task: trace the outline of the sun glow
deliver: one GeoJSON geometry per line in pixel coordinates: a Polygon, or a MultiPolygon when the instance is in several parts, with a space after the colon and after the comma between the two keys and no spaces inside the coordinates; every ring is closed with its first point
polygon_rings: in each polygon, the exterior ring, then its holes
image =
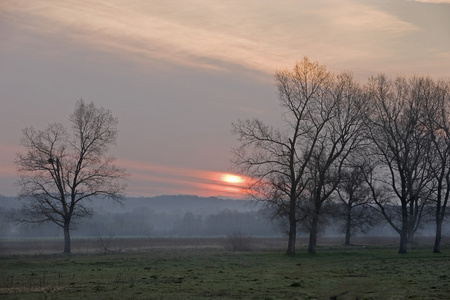
{"type": "Polygon", "coordinates": [[[244,179],[238,175],[226,174],[221,177],[221,178],[223,181],[231,184],[239,184],[244,182],[244,179]]]}
{"type": "Polygon", "coordinates": [[[250,179],[243,176],[231,173],[186,168],[154,164],[131,160],[123,159],[118,159],[117,164],[126,169],[133,174],[126,193],[135,196],[176,195],[174,194],[195,195],[205,197],[211,197],[222,196],[237,199],[243,199],[246,195],[245,190],[246,186],[250,179]]]}

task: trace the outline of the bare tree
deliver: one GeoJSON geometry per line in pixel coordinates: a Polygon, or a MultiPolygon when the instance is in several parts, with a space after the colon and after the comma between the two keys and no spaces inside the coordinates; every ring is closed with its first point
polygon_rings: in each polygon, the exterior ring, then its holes
{"type": "Polygon", "coordinates": [[[433,253],[440,253],[440,247],[442,235],[442,224],[446,214],[446,210],[450,194],[450,82],[443,82],[445,81],[436,82],[429,78],[415,78],[415,92],[416,96],[421,98],[424,103],[425,107],[421,125],[425,127],[431,141],[431,146],[429,158],[430,169],[433,179],[433,197],[435,209],[435,224],[436,228],[435,239],[433,253]]]}
{"type": "Polygon", "coordinates": [[[234,134],[238,135],[241,145],[234,150],[233,165],[242,173],[253,179],[247,191],[254,199],[264,202],[270,209],[275,217],[288,218],[288,243],[287,254],[295,254],[295,244],[297,231],[298,213],[299,202],[304,191],[308,180],[305,175],[307,166],[314,152],[317,139],[321,132],[322,127],[316,125],[310,106],[314,103],[319,103],[324,98],[333,76],[324,67],[306,58],[296,63],[292,71],[285,70],[277,72],[275,76],[280,104],[284,110],[285,129],[281,131],[266,125],[261,121],[256,119],[236,122],[232,124],[234,134]]]}
{"type": "MultiPolygon", "coordinates": [[[[344,168],[341,173],[341,179],[337,189],[337,198],[343,205],[342,215],[345,220],[344,226],[345,238],[345,245],[351,245],[351,236],[355,228],[362,232],[366,232],[376,223],[377,219],[370,205],[371,201],[370,192],[369,188],[366,183],[364,177],[364,165],[355,164],[344,168]]],[[[352,160],[357,162],[359,158],[354,157],[352,160]]]]}
{"type": "Polygon", "coordinates": [[[306,58],[297,63],[291,71],[286,70],[277,72],[275,76],[277,84],[280,103],[284,110],[284,118],[286,125],[283,130],[277,130],[256,119],[233,123],[233,133],[239,136],[240,146],[234,150],[233,164],[238,171],[252,178],[248,191],[253,198],[266,204],[275,217],[288,218],[288,245],[287,254],[295,254],[295,243],[298,223],[305,216],[300,210],[305,207],[301,202],[311,200],[314,208],[312,212],[310,250],[315,251],[318,219],[322,204],[335,189],[340,167],[347,154],[356,146],[358,138],[356,133],[361,126],[361,105],[358,101],[360,95],[357,85],[349,74],[334,75],[327,71],[325,67],[306,58]]]}
{"type": "Polygon", "coordinates": [[[323,205],[335,191],[341,179],[341,170],[348,160],[350,154],[360,149],[365,138],[363,118],[367,108],[366,99],[359,86],[349,73],[343,73],[334,77],[332,84],[328,87],[329,91],[325,97],[315,104],[312,110],[315,132],[320,133],[312,137],[315,146],[307,166],[307,172],[308,182],[307,189],[310,194],[310,200],[314,204],[311,213],[311,222],[308,252],[312,253],[316,252],[317,237],[319,216],[323,205]]]}
{"type": "Polygon", "coordinates": [[[400,236],[399,253],[407,253],[407,243],[413,239],[414,234],[421,225],[425,205],[429,203],[430,183],[429,169],[427,163],[430,146],[430,140],[425,131],[425,127],[420,124],[424,105],[424,101],[415,92],[417,82],[400,77],[390,81],[383,74],[370,79],[368,86],[368,91],[372,108],[366,123],[370,133],[370,139],[373,144],[372,166],[366,175],[367,181],[370,186],[373,198],[379,210],[393,228],[400,236]],[[392,213],[397,207],[401,209],[396,213],[392,213]]]}
{"type": "Polygon", "coordinates": [[[123,194],[126,184],[124,179],[128,176],[125,170],[114,165],[114,157],[106,155],[110,146],[116,142],[118,119],[112,116],[111,112],[103,108],[97,108],[93,103],[87,104],[81,100],[76,103],[74,111],[69,119],[72,125],[73,134],[70,138],[62,124],[52,123],[45,130],[36,130],[32,127],[24,128],[21,144],[25,147],[25,151],[17,154],[16,163],[20,177],[18,184],[20,188],[19,198],[25,199],[25,203],[16,219],[21,222],[39,224],[45,222],[52,222],[64,229],[64,253],[71,253],[70,229],[71,221],[92,215],[92,211],[84,204],[95,196],[104,196],[119,202],[123,199],[123,194]]]}

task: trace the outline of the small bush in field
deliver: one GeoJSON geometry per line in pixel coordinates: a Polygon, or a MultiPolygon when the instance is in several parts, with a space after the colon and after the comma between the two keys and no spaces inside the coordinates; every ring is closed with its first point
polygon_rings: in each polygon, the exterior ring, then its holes
{"type": "Polygon", "coordinates": [[[248,251],[252,250],[253,246],[253,240],[251,236],[246,234],[244,234],[240,231],[234,231],[227,234],[226,243],[226,249],[232,251],[248,251]]]}

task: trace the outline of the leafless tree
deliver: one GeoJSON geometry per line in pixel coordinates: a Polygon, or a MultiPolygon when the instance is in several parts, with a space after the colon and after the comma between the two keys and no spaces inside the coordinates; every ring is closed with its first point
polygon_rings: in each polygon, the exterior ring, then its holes
{"type": "Polygon", "coordinates": [[[319,216],[323,205],[335,191],[341,179],[341,172],[343,167],[348,161],[350,154],[363,148],[365,137],[363,118],[368,108],[366,98],[359,86],[349,73],[343,73],[336,76],[328,88],[328,95],[315,104],[312,110],[315,132],[320,133],[311,137],[315,146],[306,168],[308,181],[307,189],[310,194],[310,199],[314,205],[311,214],[311,226],[308,249],[310,253],[316,253],[317,236],[319,216]]]}
{"type": "Polygon", "coordinates": [[[421,98],[425,106],[421,125],[426,128],[426,133],[430,136],[431,144],[429,159],[430,168],[433,179],[433,197],[435,209],[435,223],[436,227],[435,240],[433,252],[440,253],[440,248],[442,233],[442,225],[446,212],[447,205],[450,195],[450,82],[446,82],[442,81],[436,82],[430,78],[425,78],[415,78],[415,91],[416,97],[421,98]]]}
{"type": "Polygon", "coordinates": [[[275,217],[288,218],[288,243],[287,254],[295,254],[295,245],[297,230],[299,200],[304,191],[308,180],[305,175],[307,166],[314,152],[317,140],[316,136],[320,135],[322,128],[317,126],[311,111],[311,106],[315,103],[320,103],[324,97],[332,80],[332,76],[325,67],[311,61],[306,57],[301,61],[297,62],[292,71],[284,70],[276,72],[275,76],[280,104],[284,110],[284,118],[286,125],[284,130],[278,130],[266,125],[258,119],[239,121],[233,124],[233,133],[237,135],[241,144],[238,148],[234,149],[233,165],[242,173],[253,179],[247,190],[254,199],[264,202],[270,209],[275,217]]]}
{"type": "Polygon", "coordinates": [[[368,85],[368,93],[372,108],[367,120],[367,127],[370,133],[370,139],[373,144],[371,160],[373,158],[372,167],[366,175],[367,181],[371,188],[373,198],[379,210],[393,228],[400,236],[399,253],[407,253],[407,243],[413,239],[414,234],[421,224],[425,207],[429,202],[431,180],[427,162],[430,146],[430,140],[426,133],[425,127],[420,125],[424,102],[415,92],[417,82],[413,79],[409,80],[399,76],[394,80],[389,80],[384,74],[370,79],[368,85]],[[396,207],[400,209],[397,214],[392,212],[396,207]]]}
{"type": "Polygon", "coordinates": [[[345,167],[341,172],[341,179],[337,189],[337,198],[343,205],[343,210],[342,215],[345,220],[344,228],[345,236],[345,245],[351,245],[351,238],[353,230],[356,228],[363,232],[368,231],[377,221],[376,215],[370,205],[371,203],[370,190],[364,179],[364,160],[353,156],[352,160],[356,163],[345,167]],[[362,164],[357,164],[359,160],[362,164]]]}
{"type": "Polygon", "coordinates": [[[338,177],[340,165],[348,153],[357,143],[357,130],[360,125],[361,105],[357,100],[360,96],[357,85],[348,73],[335,76],[324,67],[306,58],[296,63],[292,71],[286,70],[277,72],[275,76],[277,84],[280,103],[284,111],[285,126],[282,131],[275,129],[256,119],[233,123],[233,133],[239,136],[240,146],[234,150],[233,164],[237,170],[253,179],[248,188],[249,194],[255,199],[264,202],[270,209],[275,217],[288,218],[288,245],[287,254],[295,254],[295,243],[298,223],[301,219],[301,201],[312,201],[314,208],[312,212],[311,231],[312,251],[315,252],[318,218],[322,204],[334,190],[338,177]]]}
{"type": "Polygon", "coordinates": [[[45,130],[36,130],[32,127],[24,128],[21,144],[25,147],[25,151],[17,154],[16,163],[20,177],[18,184],[20,188],[19,196],[26,201],[16,220],[21,222],[39,224],[45,222],[52,222],[64,229],[64,253],[71,253],[70,232],[71,221],[92,215],[92,211],[84,203],[96,196],[104,196],[119,202],[123,199],[123,194],[126,184],[125,179],[128,175],[125,170],[114,165],[114,157],[106,155],[110,146],[116,142],[118,132],[117,128],[118,120],[110,111],[103,108],[97,108],[93,103],[87,104],[82,99],[76,103],[74,111],[69,119],[72,125],[73,134],[70,138],[62,124],[52,123],[45,130]]]}

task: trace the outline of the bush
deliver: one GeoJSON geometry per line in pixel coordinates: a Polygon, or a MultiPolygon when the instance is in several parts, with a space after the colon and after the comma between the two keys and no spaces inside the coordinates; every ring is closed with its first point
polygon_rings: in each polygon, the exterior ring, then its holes
{"type": "Polygon", "coordinates": [[[232,232],[227,234],[226,242],[226,249],[232,251],[251,251],[253,247],[253,240],[251,236],[249,235],[244,234],[240,231],[234,231],[232,232]]]}

